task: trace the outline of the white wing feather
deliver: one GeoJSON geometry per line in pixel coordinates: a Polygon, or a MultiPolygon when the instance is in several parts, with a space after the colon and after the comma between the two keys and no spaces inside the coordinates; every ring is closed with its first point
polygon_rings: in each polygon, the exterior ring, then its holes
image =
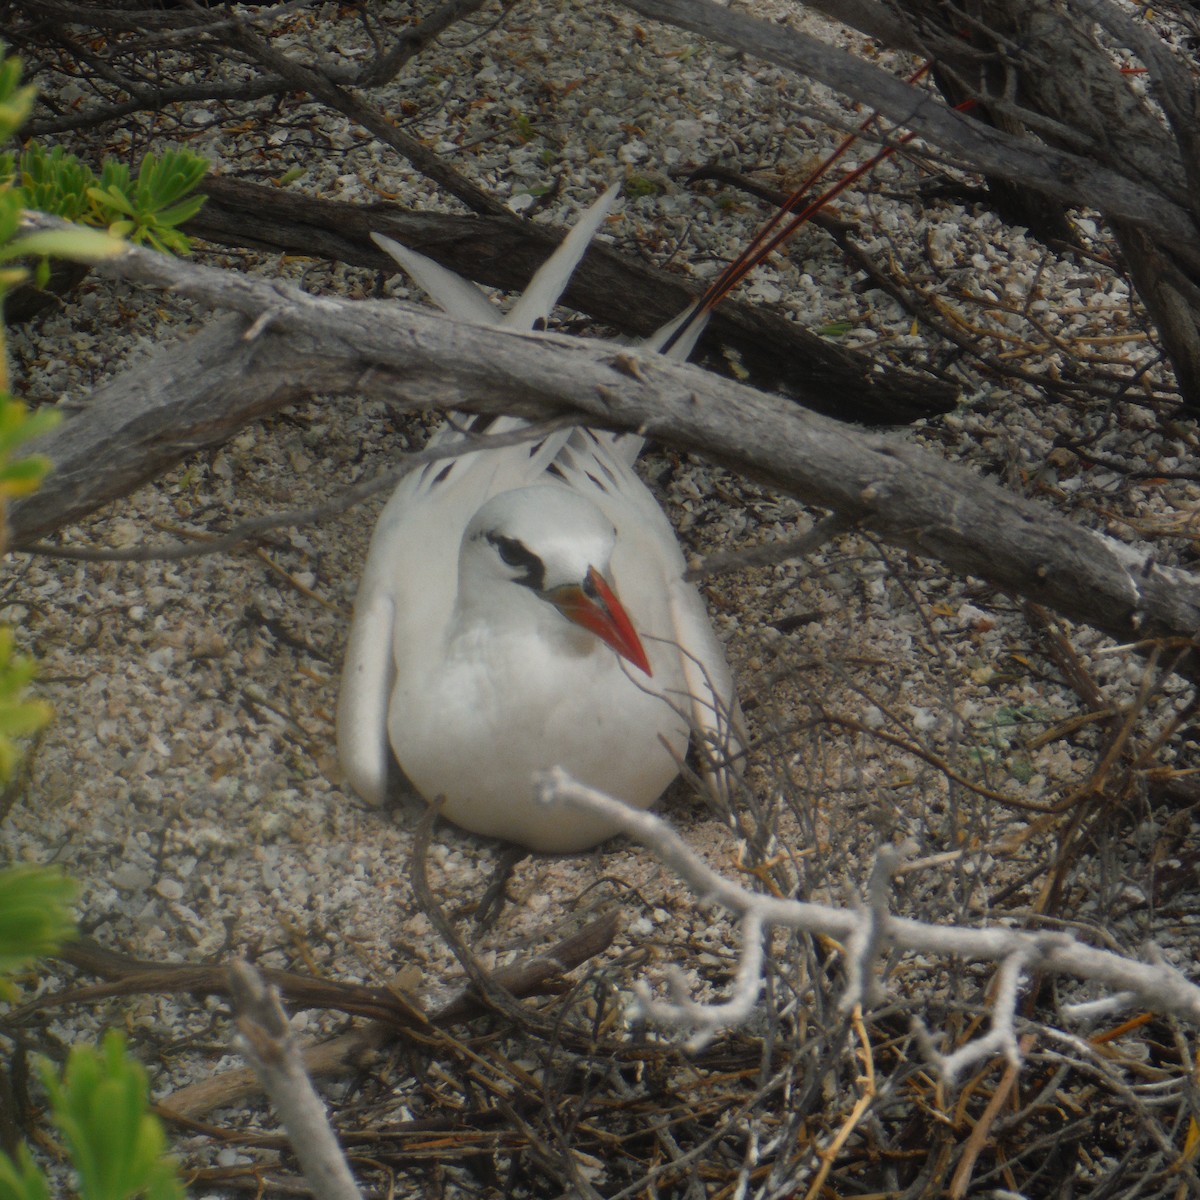
{"type": "Polygon", "coordinates": [[[381,234],[372,233],[372,240],[395,260],[404,270],[437,304],[447,314],[463,321],[481,325],[500,325],[503,317],[477,285],[444,268],[432,260],[381,234]]]}

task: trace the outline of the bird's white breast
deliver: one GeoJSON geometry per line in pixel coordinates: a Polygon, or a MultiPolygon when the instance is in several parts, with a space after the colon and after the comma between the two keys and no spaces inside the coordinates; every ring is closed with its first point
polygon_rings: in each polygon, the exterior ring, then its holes
{"type": "Polygon", "coordinates": [[[472,831],[521,843],[535,850],[567,852],[588,847],[617,832],[614,826],[570,812],[556,813],[534,800],[534,777],[540,771],[559,765],[577,779],[643,808],[652,804],[675,777],[688,740],[687,722],[674,709],[668,693],[683,683],[664,661],[665,679],[643,677],[597,639],[551,611],[548,618],[562,628],[531,627],[499,630],[478,624],[456,631],[448,640],[436,674],[416,669],[398,676],[389,711],[389,739],[406,776],[426,799],[443,798],[443,815],[472,831]]]}

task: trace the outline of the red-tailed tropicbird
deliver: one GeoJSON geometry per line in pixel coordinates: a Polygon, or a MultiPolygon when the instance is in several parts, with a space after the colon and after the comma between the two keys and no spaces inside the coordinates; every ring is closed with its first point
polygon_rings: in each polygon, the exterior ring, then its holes
{"type": "MultiPolygon", "coordinates": [[[[616,832],[602,819],[537,803],[533,783],[536,772],[558,765],[580,781],[645,809],[677,775],[693,729],[727,753],[733,744],[728,725],[736,706],[728,665],[696,589],[683,579],[685,563],[669,521],[633,468],[641,439],[577,427],[525,444],[481,450],[429,464],[403,478],[377,523],[356,601],[339,698],[337,733],[341,765],[353,789],[371,802],[383,803],[397,764],[410,785],[460,827],[545,852],[584,850],[616,832]]],[[[504,317],[475,285],[381,235],[374,238],[452,318],[528,331],[541,327],[616,196],[615,184],[587,212],[504,317]]],[[[670,355],[685,359],[700,331],[695,327],[670,355]]],[[[503,417],[487,426],[492,433],[520,428],[525,422],[503,417]]],[[[646,343],[654,349],[670,334],[674,321],[646,343]]],[[[460,436],[448,428],[434,435],[438,441],[460,436]]]]}

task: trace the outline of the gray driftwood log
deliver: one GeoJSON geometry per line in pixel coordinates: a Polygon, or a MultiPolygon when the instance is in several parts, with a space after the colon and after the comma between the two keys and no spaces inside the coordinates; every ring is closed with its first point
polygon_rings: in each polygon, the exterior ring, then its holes
{"type": "Polygon", "coordinates": [[[307,295],[292,286],[131,249],[102,269],[145,285],[169,289],[234,313],[110,383],[39,446],[57,465],[45,488],[11,511],[12,545],[21,548],[148,480],[196,449],[221,443],[246,421],[305,396],[352,392],[417,407],[507,412],[535,418],[575,416],[591,424],[635,431],[734,468],[876,533],[890,543],[939,560],[956,573],[975,575],[1123,640],[1192,639],[1200,625],[1200,579],[1154,562],[1153,556],[1077,525],[894,436],[860,431],[698,369],[608,343],[463,325],[429,311],[392,302],[354,302],[307,295]]]}

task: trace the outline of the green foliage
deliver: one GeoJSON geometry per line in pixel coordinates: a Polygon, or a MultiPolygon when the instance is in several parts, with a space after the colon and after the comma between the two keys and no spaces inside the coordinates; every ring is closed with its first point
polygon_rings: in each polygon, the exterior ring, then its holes
{"type": "Polygon", "coordinates": [[[539,136],[538,132],[529,116],[523,113],[518,113],[515,119],[513,128],[518,138],[523,142],[528,142],[539,136]]]}
{"type": "MultiPolygon", "coordinates": [[[[0,160],[0,178],[7,178],[17,218],[22,208],[34,209],[69,220],[107,229],[110,235],[177,254],[189,253],[189,239],[176,227],[198,213],[205,197],[191,194],[207,170],[207,161],[182,149],[144,156],[134,180],[128,165],[111,158],[104,161],[99,178],[81,159],[57,146],[48,149],[35,141],[29,141],[16,164],[0,160]]],[[[26,239],[17,248],[20,253],[52,253],[65,257],[92,259],[95,255],[85,247],[83,254],[56,246],[47,250],[34,250],[26,239]]],[[[0,238],[15,231],[11,213],[6,224],[0,222],[0,238]]]]}
{"type": "MultiPolygon", "coordinates": [[[[106,163],[99,181],[75,156],[30,144],[16,164],[11,154],[0,155],[0,263],[22,255],[56,255],[88,261],[120,250],[120,233],[163,249],[187,250],[186,239],[174,227],[198,211],[202,197],[187,197],[205,171],[203,160],[182,152],[145,156],[134,184],[126,168],[106,163]],[[20,235],[21,209],[31,206],[110,227],[108,233],[77,228],[20,235]]],[[[183,1200],[176,1166],[167,1156],[163,1126],[149,1110],[145,1072],[127,1053],[122,1035],[111,1030],[100,1049],[76,1045],[61,1078],[49,1063],[40,1064],[40,1075],[49,1097],[52,1119],[70,1152],[82,1200],[183,1200]]],[[[75,885],[55,869],[20,866],[0,870],[0,995],[9,986],[2,976],[53,950],[74,932],[70,909],[75,885]]],[[[59,418],[52,409],[33,413],[8,393],[5,342],[0,321],[0,553],[6,540],[6,501],[37,489],[50,465],[42,455],[16,456],[21,445],[48,430],[59,418]]],[[[14,739],[36,731],[51,718],[49,704],[26,697],[35,666],[31,658],[14,654],[14,631],[0,625],[0,781],[10,777],[16,753],[14,739]]],[[[10,138],[31,110],[34,89],[20,87],[20,63],[0,46],[0,141],[10,138]]],[[[0,1152],[0,1200],[50,1200],[50,1187],[23,1145],[14,1160],[0,1152]]],[[[0,298],[27,275],[22,269],[0,267],[0,298]]]]}
{"type": "MultiPolygon", "coordinates": [[[[14,654],[14,633],[8,626],[0,626],[0,781],[6,782],[11,777],[17,758],[16,738],[27,736],[44,727],[52,718],[53,710],[46,701],[28,698],[28,689],[36,669],[36,662],[31,657],[14,654]]],[[[3,944],[0,940],[0,969],[3,969],[3,944]]],[[[0,930],[3,926],[3,917],[0,913],[0,930]]]]}
{"type": "MultiPolygon", "coordinates": [[[[47,147],[30,140],[16,161],[11,153],[0,154],[0,244],[5,246],[4,258],[46,253],[90,262],[116,250],[116,241],[77,240],[73,247],[61,240],[35,246],[31,238],[9,245],[17,235],[21,209],[32,209],[108,230],[111,235],[173,253],[187,254],[190,243],[177,227],[198,212],[205,198],[192,194],[207,169],[207,161],[183,149],[144,156],[134,180],[128,165],[110,158],[104,161],[99,178],[83,160],[59,146],[47,147]]],[[[16,56],[0,57],[0,144],[12,138],[31,110],[35,89],[20,85],[21,65],[16,56]]],[[[0,288],[8,289],[23,277],[0,271],[0,288]]],[[[36,235],[44,240],[53,235],[36,235]]]]}
{"type": "MultiPolygon", "coordinates": [[[[27,736],[44,727],[52,717],[52,708],[45,701],[28,698],[28,689],[36,669],[34,659],[14,653],[14,634],[10,627],[0,625],[0,783],[10,780],[17,758],[16,738],[27,736]]],[[[4,512],[8,500],[36,490],[49,467],[49,461],[41,454],[17,458],[14,451],[24,442],[46,431],[58,422],[60,414],[51,408],[29,414],[25,405],[5,392],[0,392],[0,551],[6,539],[4,512]]],[[[3,936],[4,911],[0,907],[0,970],[4,969],[4,953],[8,945],[3,936]]]]}
{"type": "Polygon", "coordinates": [[[0,41],[0,143],[7,142],[26,121],[32,109],[36,89],[31,85],[20,86],[22,67],[19,58],[7,55],[4,43],[0,41]]]}
{"type": "Polygon", "coordinates": [[[104,163],[100,179],[86,191],[96,212],[112,234],[124,237],[135,243],[146,243],[161,251],[182,254],[189,253],[189,240],[175,227],[196,215],[204,201],[204,196],[190,195],[207,171],[207,161],[187,151],[169,150],[160,155],[147,154],[141,162],[136,181],[131,181],[129,166],[110,159],[104,163]]]}
{"type": "Polygon", "coordinates": [[[627,197],[636,199],[649,197],[658,195],[663,190],[659,184],[650,178],[638,175],[632,175],[626,179],[623,190],[627,197]]]}
{"type": "Polygon", "coordinates": [[[50,1200],[50,1190],[45,1176],[33,1161],[26,1147],[21,1144],[15,1161],[0,1152],[0,1200],[50,1200]]]}
{"type": "MultiPolygon", "coordinates": [[[[5,513],[8,501],[38,489],[50,463],[41,455],[18,457],[16,451],[24,443],[51,428],[60,417],[53,409],[33,413],[7,392],[7,364],[3,331],[0,325],[0,554],[5,549],[7,538],[5,513]]],[[[14,739],[37,731],[49,721],[52,714],[49,704],[26,696],[35,668],[34,660],[14,653],[14,636],[10,628],[0,626],[0,784],[10,779],[18,752],[14,739]]],[[[33,97],[31,88],[20,89],[20,60],[0,56],[0,136],[12,136],[19,120],[29,113],[33,97]]],[[[12,258],[29,245],[29,240],[19,236],[19,223],[25,197],[10,181],[0,184],[0,262],[12,258]]],[[[26,275],[20,268],[0,269],[0,305],[7,290],[26,275]]],[[[4,969],[5,954],[11,950],[0,936],[0,969],[4,969]]],[[[40,171],[54,154],[38,158],[40,171]]],[[[26,953],[18,948],[10,951],[23,961],[26,953]]],[[[14,919],[24,920],[27,915],[19,911],[14,919]]],[[[11,173],[11,156],[6,156],[11,173]]]]}
{"type": "MultiPolygon", "coordinates": [[[[48,150],[31,141],[17,162],[11,153],[0,154],[0,263],[23,257],[39,257],[38,278],[49,274],[45,256],[52,254],[92,262],[119,252],[122,243],[106,234],[77,229],[45,231],[22,236],[20,226],[23,210],[33,208],[72,220],[91,218],[95,225],[95,208],[86,191],[96,177],[78,158],[57,147],[48,150]]],[[[4,56],[5,45],[0,41],[0,143],[13,137],[33,106],[34,88],[20,86],[21,63],[15,56],[4,56]]],[[[0,267],[0,299],[29,275],[22,266],[0,267]]],[[[3,334],[0,328],[0,393],[7,390],[6,360],[3,353],[3,334]]]]}
{"type": "Polygon", "coordinates": [[[25,404],[9,396],[3,396],[0,405],[0,501],[29,494],[39,487],[50,465],[45,456],[35,455],[15,460],[12,453],[21,444],[48,431],[59,423],[61,414],[53,409],[41,409],[31,414],[25,404]]]}
{"type": "Polygon", "coordinates": [[[73,1046],[61,1080],[48,1062],[41,1063],[39,1072],[50,1099],[52,1120],[64,1139],[79,1178],[81,1200],[130,1200],[135,1196],[150,1200],[180,1200],[183,1194],[174,1162],[166,1157],[166,1139],[161,1123],[148,1109],[148,1088],[144,1070],[127,1053],[123,1036],[117,1030],[107,1032],[100,1050],[88,1045],[73,1046]]]}
{"type": "Polygon", "coordinates": [[[843,337],[854,330],[855,326],[854,322],[847,320],[832,321],[820,327],[815,331],[821,336],[832,338],[843,337]]]}
{"type": "MultiPolygon", "coordinates": [[[[144,1071],[127,1053],[123,1036],[116,1030],[107,1033],[100,1050],[83,1044],[73,1047],[61,1078],[49,1061],[39,1061],[39,1074],[49,1098],[52,1120],[62,1137],[77,1175],[80,1200],[182,1200],[184,1194],[175,1163],[166,1154],[166,1139],[161,1123],[148,1109],[148,1089],[144,1071]]],[[[46,1178],[22,1146],[15,1161],[0,1153],[0,1200],[49,1200],[50,1193],[46,1178]]]]}
{"type": "MultiPolygon", "coordinates": [[[[9,245],[0,246],[0,260],[34,256],[53,256],[85,263],[99,262],[121,252],[126,242],[108,231],[72,225],[57,229],[42,230],[23,235],[9,245]]],[[[19,278],[24,278],[26,273],[22,271],[19,278]]]]}
{"type": "Polygon", "coordinates": [[[57,869],[32,866],[15,866],[0,871],[0,973],[8,973],[25,966],[35,958],[52,952],[75,932],[71,907],[76,891],[76,885],[57,869]]]}
{"type": "Polygon", "coordinates": [[[30,141],[21,155],[19,165],[19,185],[25,207],[61,217],[75,222],[86,216],[89,210],[88,188],[96,182],[94,172],[75,155],[67,153],[59,144],[48,150],[36,141],[30,141]]]}

